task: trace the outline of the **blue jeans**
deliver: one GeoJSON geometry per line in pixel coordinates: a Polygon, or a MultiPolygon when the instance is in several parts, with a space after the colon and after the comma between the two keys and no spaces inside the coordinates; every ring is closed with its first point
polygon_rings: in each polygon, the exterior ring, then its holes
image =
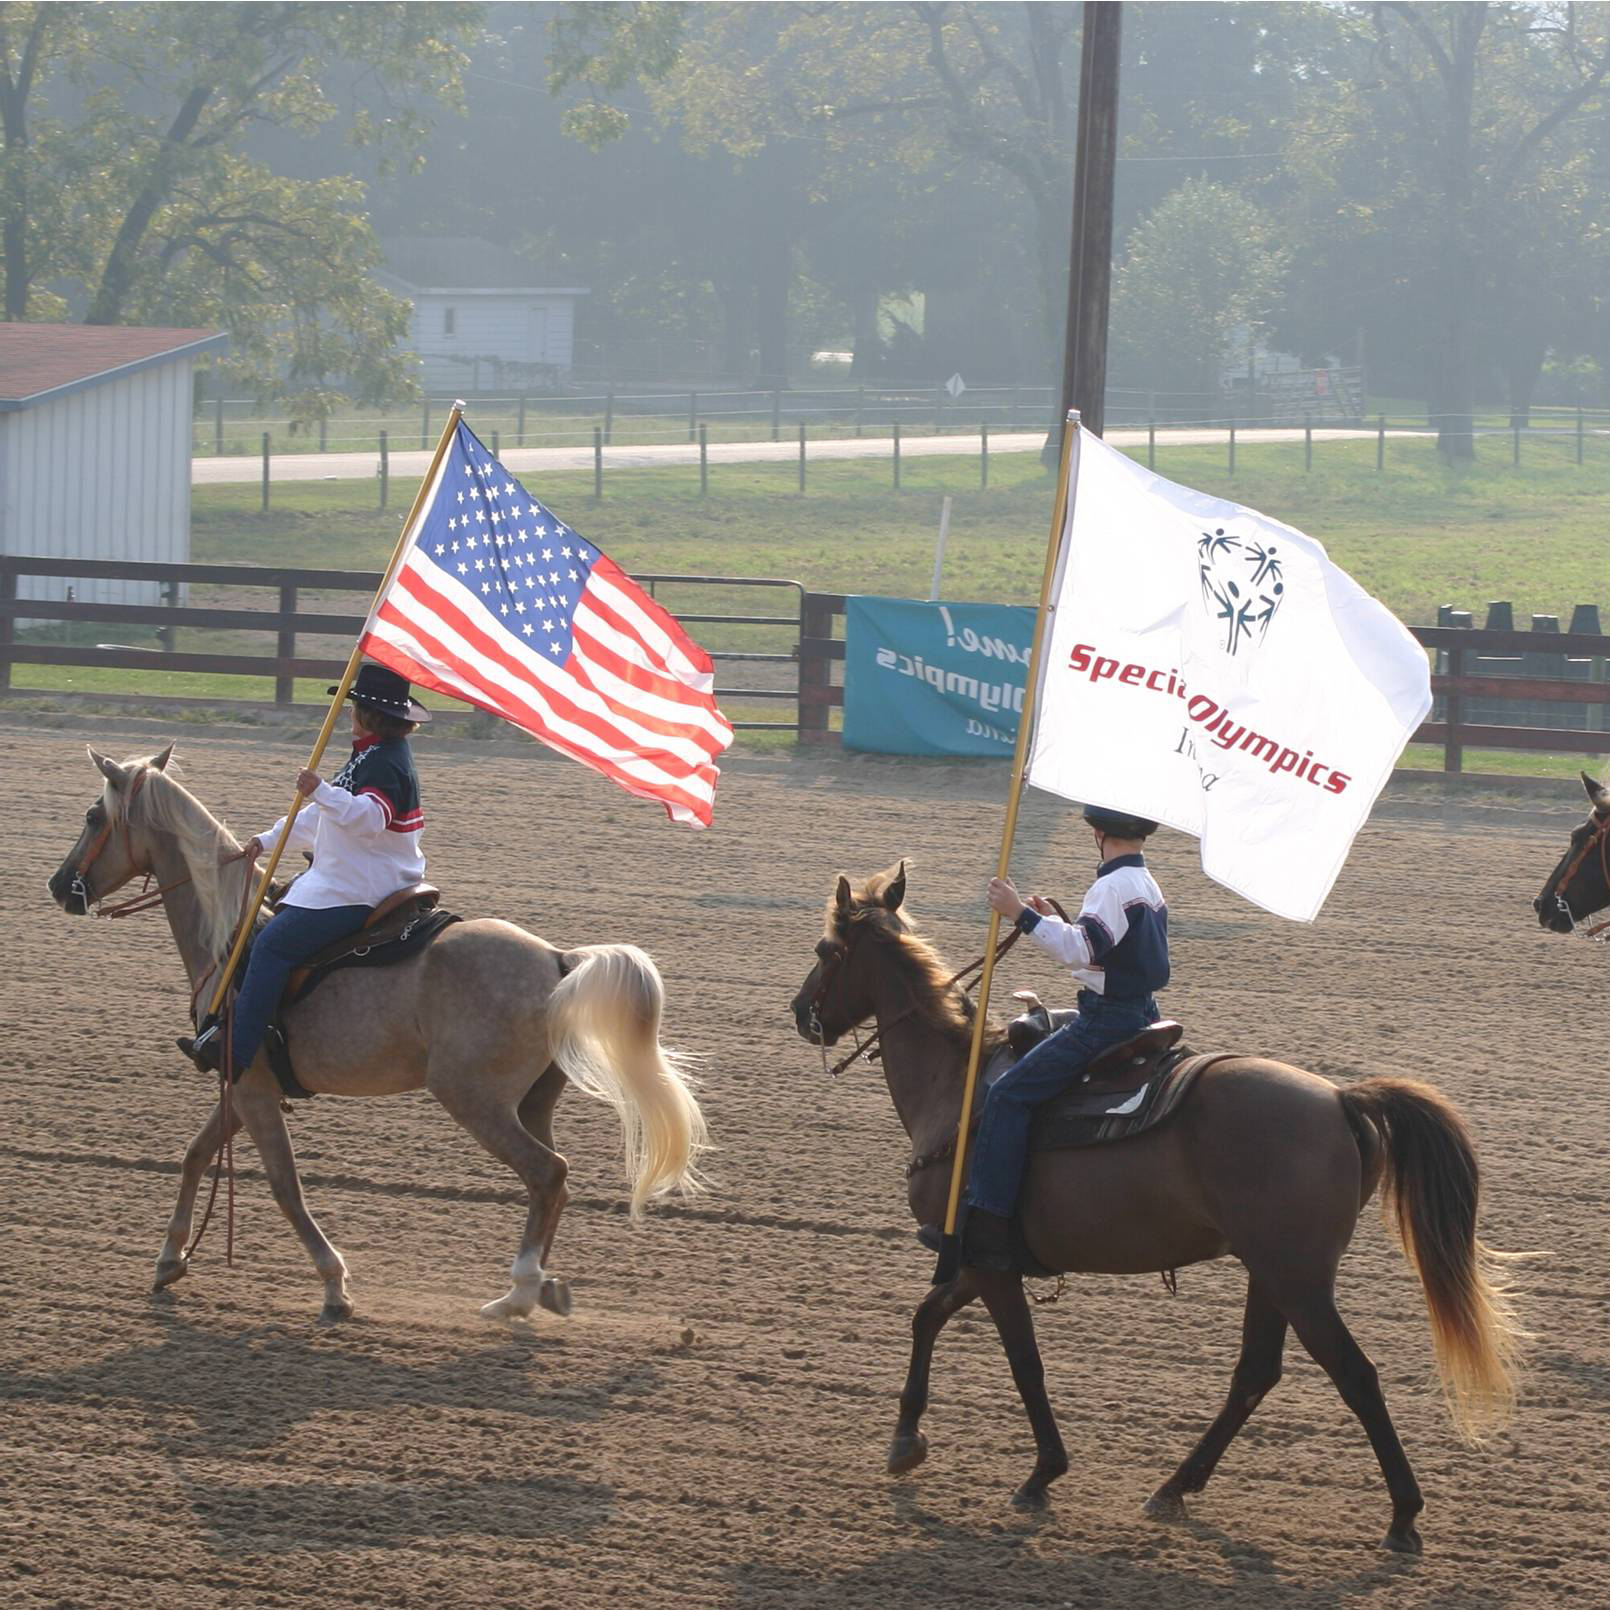
{"type": "Polygon", "coordinates": [[[283,906],[253,940],[249,964],[233,1011],[232,1064],[237,1073],[245,1071],[259,1050],[269,1022],[280,1001],[292,970],[326,945],[360,929],[372,906],[355,905],[320,909],[283,906]]]}
{"type": "Polygon", "coordinates": [[[970,1204],[1008,1219],[1014,1214],[1026,1163],[1029,1132],[1034,1109],[1066,1091],[1098,1053],[1135,1035],[1160,1018],[1155,1000],[1116,1002],[1087,991],[1079,991],[1077,1018],[1030,1050],[988,1089],[972,1155],[966,1199],[970,1204]]]}

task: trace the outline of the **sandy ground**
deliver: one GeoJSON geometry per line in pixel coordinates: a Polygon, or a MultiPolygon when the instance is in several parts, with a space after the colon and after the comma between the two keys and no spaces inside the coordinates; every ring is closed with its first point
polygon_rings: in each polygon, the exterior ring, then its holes
{"type": "MultiPolygon", "coordinates": [[[[555,1259],[576,1290],[572,1318],[490,1326],[476,1306],[500,1291],[522,1216],[510,1178],[422,1095],[366,1105],[321,1098],[292,1119],[311,1205],[351,1263],[359,1316],[343,1328],[318,1325],[319,1287],[243,1145],[236,1268],[212,1234],[191,1277],[160,1300],[147,1290],[182,1151],[210,1098],[170,1045],[185,1016],[180,970],[159,918],[104,925],[65,918],[43,891],[95,790],[78,731],[44,729],[0,724],[5,960],[0,1029],[5,1239],[0,1251],[0,1602],[8,1605],[733,1607],[1295,1606],[1507,1607],[1610,1602],[1610,1470],[1603,1455],[1610,1398],[1604,991],[1610,952],[1540,935],[1527,904],[1561,847],[1578,798],[1467,805],[1398,799],[1378,809],[1319,924],[1301,928],[1261,914],[1201,878],[1190,841],[1167,835],[1153,857],[1173,908],[1177,981],[1166,1002],[1199,1046],[1263,1050],[1340,1077],[1384,1070],[1430,1077],[1469,1115],[1486,1165],[1486,1238],[1552,1254],[1518,1274],[1535,1339],[1530,1390],[1511,1430],[1480,1451],[1458,1445],[1439,1400],[1417,1284],[1371,1210],[1343,1267],[1341,1306],[1373,1357],[1428,1501],[1419,1561],[1377,1553],[1389,1510],[1369,1446],[1325,1379],[1301,1352],[1181,1527],[1158,1527],[1139,1508],[1220,1404],[1237,1346],[1243,1280],[1231,1263],[1183,1271],[1174,1299],[1153,1279],[1080,1278],[1039,1320],[1051,1390],[1075,1464],[1041,1518],[1006,1504],[1033,1459],[1027,1427],[986,1322],[964,1316],[940,1342],[927,1466],[899,1481],[882,1473],[912,1311],[930,1269],[903,1216],[904,1140],[875,1070],[827,1083],[784,1012],[806,969],[830,878],[911,855],[913,908],[958,966],[982,941],[979,890],[998,830],[1001,771],[842,758],[742,760],[724,778],[712,833],[683,832],[576,766],[498,746],[421,744],[432,873],[460,912],[504,914],[564,943],[629,937],[654,951],[669,980],[668,1039],[702,1056],[719,1189],[633,1228],[622,1213],[617,1141],[606,1115],[571,1095],[559,1115],[575,1193],[555,1259]]],[[[224,734],[191,740],[190,784],[244,832],[277,814],[302,751],[290,740],[224,734]]],[[[1032,884],[1076,896],[1090,857],[1064,806],[1030,796],[1017,861],[1032,884]]],[[[1055,988],[1049,962],[1016,953],[1001,985],[1055,988]]]]}

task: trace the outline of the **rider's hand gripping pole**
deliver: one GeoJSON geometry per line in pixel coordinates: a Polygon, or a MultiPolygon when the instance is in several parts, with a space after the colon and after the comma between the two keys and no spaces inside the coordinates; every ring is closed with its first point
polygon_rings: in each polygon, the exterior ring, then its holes
{"type": "MultiPolygon", "coordinates": [[[[1079,411],[1069,410],[1064,425],[1058,482],[1048,540],[1024,697],[1015,746],[1014,766],[995,876],[1007,878],[1036,705],[1044,674],[1042,649],[1047,636],[1047,618],[1053,607],[1051,597],[1061,566],[1064,538],[1072,497],[1072,475],[1076,473],[1079,411]]],[[[966,1154],[1001,919],[992,909],[962,1095],[942,1242],[933,1278],[935,1285],[955,1280],[961,1268],[961,1248],[957,1230],[959,1200],[966,1169],[966,1154]]]]}

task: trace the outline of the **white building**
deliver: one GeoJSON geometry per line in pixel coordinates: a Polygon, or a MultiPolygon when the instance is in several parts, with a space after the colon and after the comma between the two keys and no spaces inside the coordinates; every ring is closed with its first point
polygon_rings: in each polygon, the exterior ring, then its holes
{"type": "MultiPolygon", "coordinates": [[[[228,336],[199,329],[0,323],[0,554],[111,561],[189,561],[194,360],[225,348],[228,336]]],[[[88,601],[158,603],[157,583],[83,578],[22,578],[17,596],[63,599],[69,586],[75,598],[88,601]]]]}
{"type": "Polygon", "coordinates": [[[412,304],[410,344],[421,358],[421,384],[430,396],[538,391],[565,381],[573,365],[575,305],[588,290],[572,286],[534,286],[532,266],[508,250],[476,238],[414,238],[386,244],[386,267],[376,275],[382,284],[412,304]]]}

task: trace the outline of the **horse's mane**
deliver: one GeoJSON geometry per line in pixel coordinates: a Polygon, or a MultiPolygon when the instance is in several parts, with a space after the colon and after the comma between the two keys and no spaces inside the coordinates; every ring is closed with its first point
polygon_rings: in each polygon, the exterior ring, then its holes
{"type": "MultiPolygon", "coordinates": [[[[189,875],[197,904],[197,920],[201,938],[210,954],[219,958],[229,950],[238,914],[234,893],[225,894],[219,865],[227,857],[239,855],[240,844],[226,825],[215,818],[173,775],[174,762],[170,761],[168,771],[155,768],[149,756],[136,756],[122,763],[131,772],[144,768],[144,780],[129,812],[129,823],[170,834],[176,842],[189,875]]],[[[116,820],[127,801],[125,793],[107,784],[102,798],[110,817],[116,820]]]]}
{"type": "MultiPolygon", "coordinates": [[[[889,886],[903,876],[904,863],[872,876],[851,891],[849,910],[840,907],[836,894],[828,897],[825,910],[825,937],[847,943],[856,929],[862,929],[867,940],[882,945],[906,977],[918,1013],[932,1026],[950,1038],[964,1043],[970,1039],[976,1014],[976,1003],[960,986],[949,982],[955,972],[930,942],[916,932],[916,926],[903,899],[895,910],[884,903],[889,886]]],[[[992,1019],[986,1020],[984,1046],[986,1054],[1004,1037],[1004,1028],[992,1019]]]]}

